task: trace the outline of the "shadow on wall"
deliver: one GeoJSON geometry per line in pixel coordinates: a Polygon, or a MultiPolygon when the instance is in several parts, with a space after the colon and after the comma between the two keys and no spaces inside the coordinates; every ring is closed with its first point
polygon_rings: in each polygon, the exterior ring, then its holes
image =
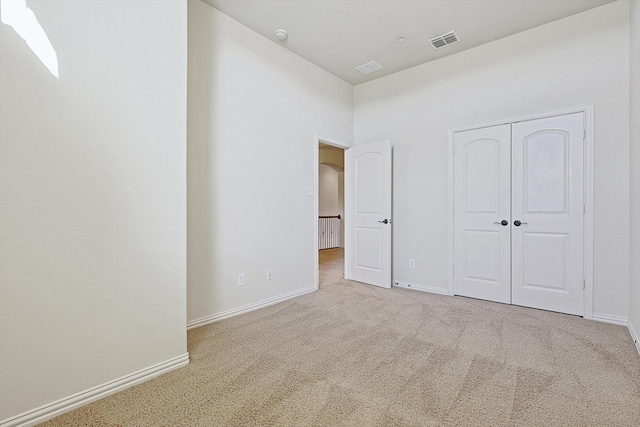
{"type": "Polygon", "coordinates": [[[215,284],[215,272],[220,270],[220,263],[224,258],[216,251],[218,247],[214,244],[219,238],[221,229],[224,225],[221,215],[216,215],[215,195],[221,191],[223,186],[222,179],[224,171],[218,168],[222,148],[220,144],[215,144],[215,131],[218,127],[218,117],[213,108],[217,90],[215,84],[219,79],[219,72],[214,65],[218,62],[218,49],[205,49],[193,47],[202,40],[214,40],[216,30],[211,26],[200,25],[198,34],[188,31],[188,59],[199,66],[188,66],[187,147],[187,313],[187,319],[194,319],[200,316],[203,309],[222,296],[222,290],[216,286],[199,287],[199,293],[189,291],[190,284],[197,283],[215,284]]]}

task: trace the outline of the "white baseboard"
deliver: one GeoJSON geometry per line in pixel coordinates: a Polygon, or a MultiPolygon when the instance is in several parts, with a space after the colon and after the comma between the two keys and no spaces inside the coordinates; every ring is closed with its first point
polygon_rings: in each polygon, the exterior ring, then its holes
{"type": "Polygon", "coordinates": [[[619,316],[597,313],[593,312],[591,320],[618,325],[624,326],[628,326],[628,318],[619,316]]]}
{"type": "Polygon", "coordinates": [[[316,291],[316,286],[298,290],[242,306],[190,321],[187,324],[187,330],[188,330],[203,326],[228,318],[253,311],[262,308],[279,303],[292,298],[316,291]]]}
{"type": "Polygon", "coordinates": [[[185,354],[161,363],[152,366],[103,384],[56,401],[19,415],[0,421],[0,427],[30,427],[97,400],[153,378],[178,368],[185,366],[189,363],[189,353],[185,354]]]}
{"type": "Polygon", "coordinates": [[[640,356],[640,337],[631,323],[629,321],[627,326],[634,342],[637,350],[640,356]]]}
{"type": "Polygon", "coordinates": [[[428,286],[397,281],[393,281],[393,287],[399,287],[403,288],[416,290],[424,292],[450,296],[451,294],[448,289],[428,286]]]}

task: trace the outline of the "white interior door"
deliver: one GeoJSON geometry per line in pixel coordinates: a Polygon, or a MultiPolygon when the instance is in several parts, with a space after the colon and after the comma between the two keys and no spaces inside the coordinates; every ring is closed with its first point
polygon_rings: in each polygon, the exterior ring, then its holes
{"type": "Polygon", "coordinates": [[[391,289],[391,239],[392,165],[391,142],[386,140],[352,147],[345,151],[345,181],[346,241],[345,247],[348,252],[347,278],[353,280],[391,289]]]}
{"type": "Polygon", "coordinates": [[[584,172],[583,149],[584,127],[583,112],[567,115],[515,123],[512,128],[512,301],[515,304],[572,314],[583,315],[584,300],[583,235],[584,209],[584,172]]]}
{"type": "Polygon", "coordinates": [[[510,234],[511,230],[510,211],[510,124],[455,133],[454,140],[455,199],[454,204],[454,240],[455,253],[454,294],[506,303],[511,302],[510,287],[510,234]]]}

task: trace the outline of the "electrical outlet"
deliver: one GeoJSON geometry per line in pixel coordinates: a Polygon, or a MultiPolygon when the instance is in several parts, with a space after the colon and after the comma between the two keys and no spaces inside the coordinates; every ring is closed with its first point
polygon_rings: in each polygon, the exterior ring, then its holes
{"type": "Polygon", "coordinates": [[[410,260],[409,258],[409,268],[415,268],[415,259],[411,258],[410,260]]]}
{"type": "Polygon", "coordinates": [[[238,286],[244,286],[245,284],[245,275],[244,273],[240,273],[239,275],[238,273],[238,280],[237,278],[238,284],[238,286]]]}
{"type": "Polygon", "coordinates": [[[270,267],[268,270],[267,268],[267,280],[272,280],[273,278],[273,271],[270,267]]]}

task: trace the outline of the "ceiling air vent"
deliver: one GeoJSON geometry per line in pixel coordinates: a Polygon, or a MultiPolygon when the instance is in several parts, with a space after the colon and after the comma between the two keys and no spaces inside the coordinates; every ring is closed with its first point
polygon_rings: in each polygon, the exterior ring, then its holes
{"type": "Polygon", "coordinates": [[[433,38],[429,40],[429,41],[435,49],[439,49],[448,45],[454,44],[460,41],[460,40],[455,32],[456,31],[452,31],[433,38]]]}
{"type": "Polygon", "coordinates": [[[384,68],[385,67],[381,66],[378,62],[372,61],[365,64],[356,67],[357,70],[366,75],[380,70],[384,68]]]}

